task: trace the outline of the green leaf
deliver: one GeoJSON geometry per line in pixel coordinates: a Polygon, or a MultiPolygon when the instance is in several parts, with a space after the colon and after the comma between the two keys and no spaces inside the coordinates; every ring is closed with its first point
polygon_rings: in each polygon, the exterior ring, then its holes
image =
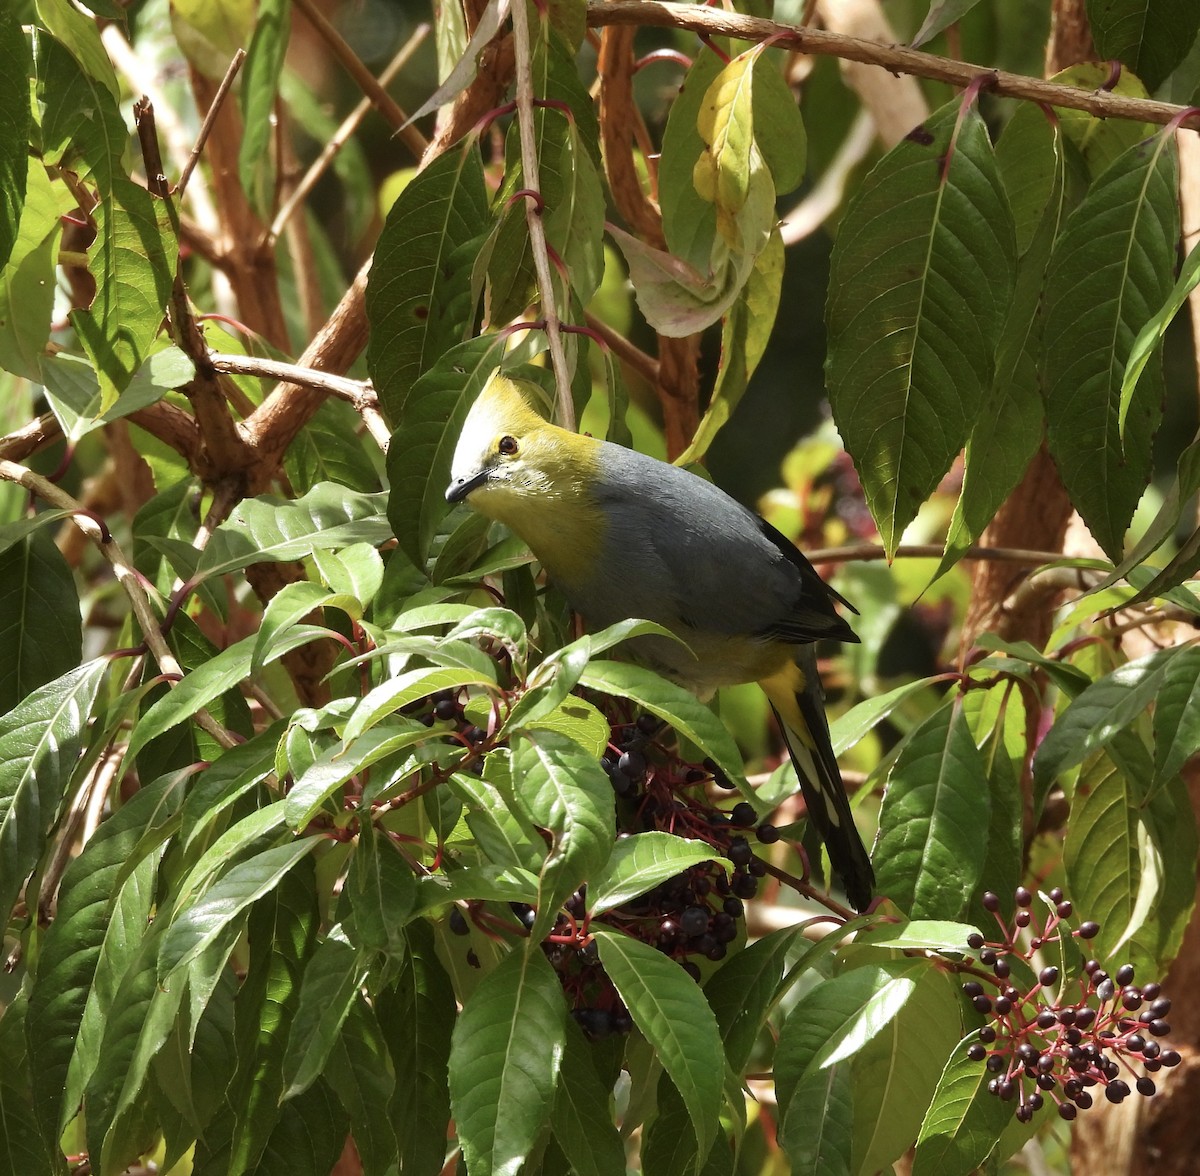
{"type": "Polygon", "coordinates": [[[715,205],[699,196],[692,181],[693,167],[705,146],[696,125],[701,105],[710,86],[723,67],[722,59],[706,45],[694,58],[678,94],[671,104],[664,134],[659,169],[660,203],[664,236],[671,253],[699,271],[708,267],[716,232],[715,205]]]}
{"type": "Polygon", "coordinates": [[[658,1060],[685,1102],[697,1141],[697,1154],[706,1156],[715,1138],[722,1097],[722,1077],[726,1066],[715,1016],[694,981],[674,962],[652,947],[618,931],[592,927],[602,963],[639,1031],[656,1053],[658,1060]]]}
{"type": "Polygon", "coordinates": [[[1154,715],[1155,764],[1154,786],[1159,786],[1177,773],[1200,746],[1200,649],[1191,646],[1182,649],[1167,663],[1166,672],[1157,696],[1154,715]]]}
{"type": "Polygon", "coordinates": [[[213,535],[200,560],[196,574],[204,579],[242,569],[258,562],[286,562],[304,558],[317,549],[334,550],[361,542],[380,545],[392,536],[383,512],[383,494],[362,494],[331,483],[320,483],[299,499],[290,502],[265,495],[242,501],[213,535]]]}
{"type": "Polygon", "coordinates": [[[1134,339],[1169,296],[1178,230],[1176,150],[1169,135],[1131,147],[1093,183],[1082,203],[1069,216],[1051,257],[1044,294],[1043,369],[1047,419],[1047,442],[1072,501],[1098,542],[1111,557],[1120,558],[1126,529],[1150,474],[1152,437],[1161,412],[1161,383],[1144,372],[1129,403],[1123,436],[1121,428],[1121,387],[1134,339]]]}
{"type": "Polygon", "coordinates": [[[1105,747],[1123,730],[1130,726],[1158,695],[1171,663],[1183,651],[1177,647],[1158,651],[1121,666],[1084,689],[1059,716],[1039,746],[1034,761],[1034,779],[1044,786],[1095,752],[1105,747]]]}
{"type": "Polygon", "coordinates": [[[734,1073],[740,1077],[746,1067],[782,980],[787,957],[802,929],[791,927],[773,932],[749,945],[732,957],[705,983],[704,994],[717,1019],[728,1063],[734,1073]]]}
{"type": "Polygon", "coordinates": [[[62,1154],[56,1142],[47,1148],[37,1129],[30,1091],[30,1067],[24,1032],[25,994],[19,991],[6,1008],[0,1022],[0,1138],[3,1142],[3,1155],[9,1171],[15,1172],[46,1172],[54,1176],[65,1171],[62,1154]]]}
{"type": "Polygon", "coordinates": [[[1140,790],[1118,770],[1107,756],[1099,755],[1083,769],[1072,798],[1071,817],[1063,847],[1064,866],[1072,893],[1087,897],[1087,916],[1100,923],[1101,933],[1087,949],[1103,959],[1125,938],[1135,912],[1144,867],[1139,852],[1140,790]]]}
{"type": "Polygon", "coordinates": [[[569,1020],[566,1025],[565,1049],[551,1116],[554,1135],[575,1176],[624,1176],[626,1167],[623,1141],[608,1111],[608,1092],[597,1075],[588,1043],[577,1026],[569,1020]]]}
{"type": "MultiPolygon", "coordinates": [[[[309,581],[297,581],[284,585],[267,604],[258,631],[250,664],[250,674],[261,672],[276,636],[284,634],[303,618],[326,605],[353,608],[355,604],[351,599],[326,590],[323,586],[309,581]]],[[[361,619],[361,610],[357,610],[357,619],[361,619]]]]}
{"type": "Polygon", "coordinates": [[[377,1002],[374,1008],[359,1000],[352,1005],[341,1035],[335,1043],[326,1068],[327,1079],[350,1118],[351,1130],[363,1169],[363,1176],[384,1176],[395,1169],[398,1159],[398,1139],[388,1108],[396,1083],[382,1030],[376,1016],[377,1002]]]}
{"type": "Polygon", "coordinates": [[[55,915],[41,944],[34,981],[29,996],[28,1035],[39,1061],[32,1076],[38,1117],[47,1139],[56,1142],[76,1106],[66,1105],[67,1073],[77,1040],[81,1038],[86,1006],[99,1006],[101,1016],[106,1012],[102,976],[96,985],[99,965],[114,966],[131,945],[136,949],[141,931],[131,910],[127,921],[123,916],[131,898],[143,925],[153,902],[144,874],[134,874],[135,855],[146,834],[173,820],[185,794],[183,776],[164,778],[142,789],[101,825],[64,874],[55,915]]]}
{"type": "MultiPolygon", "coordinates": [[[[565,277],[579,303],[586,304],[599,285],[603,270],[604,198],[599,176],[598,129],[592,101],[582,86],[571,53],[545,21],[533,48],[531,80],[534,93],[555,103],[533,110],[533,132],[547,242],[564,262],[565,277]]],[[[506,140],[506,180],[494,201],[500,218],[487,261],[490,284],[487,314],[489,323],[498,326],[520,315],[531,302],[540,300],[535,288],[534,271],[524,200],[512,200],[516,192],[530,186],[524,176],[518,126],[511,126],[506,140]]]]}
{"type": "Polygon", "coordinates": [[[36,689],[72,669],[82,659],[82,630],[80,602],[71,569],[49,533],[39,529],[0,553],[0,713],[8,712],[36,689]]]}
{"type": "Polygon", "coordinates": [[[850,1176],[854,1095],[850,1067],[844,1063],[816,1070],[805,1076],[796,1087],[782,1116],[780,1141],[794,1172],[818,1172],[828,1176],[850,1176]]]}
{"type": "Polygon", "coordinates": [[[745,285],[725,316],[722,328],[721,360],[709,405],[688,447],[675,460],[675,464],[684,465],[702,460],[717,433],[736,409],[766,349],[779,307],[785,263],[782,235],[776,230],[757,259],[745,285]]]}
{"type": "Polygon", "coordinates": [[[1200,9],[1184,0],[1086,0],[1088,22],[1096,48],[1102,58],[1119,60],[1139,77],[1150,91],[1156,89],[1186,57],[1200,29],[1200,9]]]}
{"type": "Polygon", "coordinates": [[[62,225],[59,215],[58,190],[51,183],[43,167],[34,167],[28,173],[18,232],[7,263],[0,271],[0,368],[35,382],[40,382],[43,353],[50,334],[55,292],[54,276],[62,225]]]}
{"type": "Polygon", "coordinates": [[[962,1035],[959,993],[950,975],[929,967],[918,978],[913,993],[898,1014],[854,1058],[852,1068],[855,1126],[851,1170],[858,1173],[885,1171],[912,1146],[930,1104],[942,1070],[943,1060],[956,1046],[962,1035]]]}
{"type": "Polygon", "coordinates": [[[559,979],[537,944],[527,940],[523,948],[511,951],[466,1000],[454,1029],[449,1061],[449,1084],[451,1103],[465,1162],[474,1176],[516,1176],[549,1118],[564,1048],[565,1003],[559,979]]]}
{"type": "Polygon", "coordinates": [[[505,336],[491,335],[474,338],[450,348],[412,385],[399,416],[398,426],[389,444],[387,469],[390,486],[387,515],[401,548],[419,568],[424,568],[432,540],[448,510],[444,494],[449,481],[453,452],[471,403],[503,359],[508,344],[505,336]]]}
{"type": "Polygon", "coordinates": [[[352,406],[345,402],[328,398],[319,407],[290,445],[285,456],[284,468],[293,489],[305,494],[320,482],[333,482],[362,493],[376,493],[380,487],[380,477],[368,452],[356,434],[359,420],[352,406]]]}
{"type": "Polygon", "coordinates": [[[716,715],[685,689],[666,680],[649,670],[632,664],[607,661],[591,661],[580,679],[581,685],[608,695],[628,698],[671,724],[675,730],[697,745],[725,771],[731,781],[746,789],[742,761],[732,737],[716,715]]]}
{"type": "Polygon", "coordinates": [[[879,966],[855,968],[815,985],[794,1007],[780,1031],[775,1058],[775,1075],[782,1105],[786,1105],[796,1084],[806,1077],[855,1055],[897,1016],[915,990],[919,979],[932,967],[927,960],[904,960],[879,966]]]}
{"type": "Polygon", "coordinates": [[[0,911],[6,919],[28,874],[37,864],[87,734],[87,724],[109,665],[107,658],[91,660],[32,692],[0,720],[0,911]]]}
{"type": "Polygon", "coordinates": [[[276,888],[291,869],[316,848],[321,838],[301,838],[265,851],[233,867],[198,899],[175,918],[164,936],[158,959],[159,975],[164,983],[202,953],[232,921],[253,903],[276,888]]]}
{"type": "Polygon", "coordinates": [[[110,410],[149,354],[159,330],[171,291],[178,247],[163,202],[155,200],[145,189],[120,175],[113,179],[111,193],[94,210],[98,233],[89,254],[89,269],[96,281],[96,294],[89,309],[71,311],[71,321],[99,377],[101,392],[100,413],[110,410]]]}
{"type": "Polygon", "coordinates": [[[385,681],[368,692],[357,704],[347,720],[342,737],[348,744],[394,712],[411,703],[443,690],[455,690],[467,686],[495,687],[494,680],[473,669],[426,667],[408,671],[385,681]]]}
{"type": "MultiPolygon", "coordinates": [[[[67,166],[79,172],[81,178],[93,178],[102,193],[110,192],[115,177],[122,176],[121,159],[128,137],[128,130],[118,108],[119,88],[102,46],[101,50],[110,78],[101,79],[81,67],[67,40],[37,38],[35,63],[39,96],[43,103],[42,126],[43,161],[48,166],[67,166]]],[[[45,7],[72,14],[90,28],[90,35],[100,42],[94,23],[86,20],[67,0],[50,0],[45,7]]]]}
{"type": "Polygon", "coordinates": [[[710,843],[687,839],[660,831],[650,831],[623,837],[614,844],[606,862],[588,878],[588,911],[594,917],[620,906],[652,889],[657,885],[693,866],[714,860],[714,850],[710,843]]]}
{"type": "Polygon", "coordinates": [[[300,989],[299,1001],[290,1024],[282,1067],[283,1099],[295,1098],[309,1087],[322,1073],[352,1006],[357,1001],[368,970],[367,963],[362,954],[346,941],[332,935],[319,944],[306,963],[300,989]]]}
{"type": "Polygon", "coordinates": [[[472,142],[459,151],[446,151],[413,178],[393,205],[376,248],[366,295],[367,316],[372,328],[366,357],[373,384],[390,419],[399,421],[413,383],[442,354],[461,341],[472,325],[471,271],[481,238],[489,226],[487,200],[480,153],[472,142]]]}
{"type": "MultiPolygon", "coordinates": [[[[278,1160],[272,1163],[267,1152],[272,1144],[277,1147],[277,1124],[289,1135],[295,1120],[281,1121],[280,1099],[283,1092],[283,1063],[289,1032],[299,1008],[302,971],[314,947],[318,918],[313,869],[307,863],[304,871],[282,876],[271,893],[252,908],[248,926],[250,964],[237,1001],[236,1046],[239,1066],[226,1094],[233,1124],[223,1171],[233,1176],[254,1172],[284,1172],[278,1160]]],[[[303,1096],[287,1109],[301,1111],[301,1119],[312,1109],[312,1099],[303,1096]]],[[[204,1139],[221,1138],[211,1124],[204,1139]]],[[[313,1141],[302,1133],[299,1141],[311,1149],[313,1141]]],[[[322,1083],[312,1088],[321,1098],[322,1083]]],[[[325,1135],[318,1121],[314,1132],[325,1135]]]]}
{"type": "Polygon", "coordinates": [[[72,55],[83,73],[104,87],[115,102],[120,99],[121,93],[116,74],[101,40],[96,22],[89,19],[67,0],[37,0],[36,8],[39,21],[72,55]]]}
{"type": "Polygon", "coordinates": [[[325,751],[298,775],[283,804],[289,827],[299,832],[316,816],[328,798],[349,779],[389,756],[430,738],[430,728],[415,720],[392,720],[387,726],[355,736],[325,751]]]}
{"type": "MultiPolygon", "coordinates": [[[[101,1169],[121,1171],[153,1143],[156,1132],[145,1100],[140,1098],[153,1058],[170,1034],[184,990],[183,983],[162,990],[156,984],[154,956],[159,940],[152,923],[150,932],[144,936],[122,974],[102,1029],[103,1035],[95,1068],[88,1081],[85,1096],[87,1108],[86,1130],[89,1153],[98,1158],[101,1169]]],[[[148,878],[141,883],[149,890],[152,883],[148,878]]],[[[148,859],[142,866],[149,868],[155,864],[148,859]]]]}
{"type": "Polygon", "coordinates": [[[1158,354],[1167,330],[1200,282],[1200,250],[1193,249],[1188,255],[1177,280],[1165,302],[1141,328],[1130,349],[1125,368],[1120,391],[1119,426],[1123,438],[1130,407],[1134,401],[1139,380],[1148,365],[1158,354]]]}
{"type": "MultiPolygon", "coordinates": [[[[130,740],[127,755],[132,758],[153,739],[188,719],[242,681],[248,676],[256,635],[251,635],[212,656],[208,662],[185,676],[183,680],[149,708],[138,723],[130,740]]],[[[266,660],[272,662],[291,650],[325,634],[325,630],[309,626],[297,626],[277,642],[266,660]]]]}
{"type": "Polygon", "coordinates": [[[31,68],[28,46],[17,11],[10,7],[0,13],[0,268],[6,265],[17,241],[25,196],[29,154],[28,149],[31,116],[28,85],[31,68]]]}
{"type": "Polygon", "coordinates": [[[962,448],[992,379],[994,355],[1002,334],[1015,279],[1016,255],[1013,220],[983,122],[976,109],[962,110],[957,99],[935,113],[888,154],[867,177],[842,217],[832,261],[827,309],[829,337],[828,387],[835,420],[864,484],[868,504],[888,553],[894,553],[904,530],[962,448]]]}
{"type": "Polygon", "coordinates": [[[953,919],[961,913],[976,886],[985,856],[990,800],[983,784],[985,769],[959,701],[943,705],[909,736],[893,765],[880,814],[880,831],[873,858],[877,865],[878,889],[915,919],[953,919]]]}
{"type": "Polygon", "coordinates": [[[520,806],[516,804],[507,770],[507,751],[495,751],[488,756],[483,780],[468,773],[454,773],[448,781],[449,787],[466,808],[465,820],[484,856],[497,866],[539,872],[546,855],[545,844],[520,806]]]}
{"type": "Polygon", "coordinates": [[[451,1115],[446,1072],[456,1014],[454,988],[436,954],[433,935],[427,923],[420,921],[408,927],[409,949],[396,982],[376,995],[376,1008],[397,1078],[389,1116],[400,1142],[403,1173],[415,1176],[439,1176],[447,1153],[446,1128],[451,1115]]]}
{"type": "Polygon", "coordinates": [[[530,931],[531,942],[540,942],[553,927],[562,903],[607,860],[615,839],[615,801],[612,785],[596,759],[566,737],[548,731],[522,737],[514,749],[515,787],[537,826],[550,832],[553,844],[540,873],[536,921],[530,931]]]}
{"type": "Polygon", "coordinates": [[[254,28],[241,76],[241,94],[244,130],[238,153],[238,170],[242,188],[261,217],[269,217],[276,194],[274,190],[271,142],[274,131],[274,110],[290,32],[291,0],[259,0],[254,28]]]}
{"type": "Polygon", "coordinates": [[[929,10],[920,28],[911,43],[913,48],[918,48],[931,40],[957,21],[974,7],[980,0],[931,0],[929,10]]]}
{"type": "Polygon", "coordinates": [[[1039,311],[1045,272],[1065,211],[1065,175],[1063,145],[1057,124],[1051,124],[1040,108],[1024,104],[1006,127],[996,151],[997,165],[1014,210],[1021,253],[1012,300],[997,352],[994,379],[972,428],[966,447],[963,485],[947,537],[946,554],[936,574],[941,575],[977,540],[1017,483],[1042,441],[1044,416],[1037,364],[1041,333],[1039,311]]]}
{"type": "Polygon", "coordinates": [[[384,953],[395,960],[401,958],[406,950],[405,928],[417,900],[417,885],[413,869],[390,840],[373,826],[361,830],[342,894],[350,905],[346,926],[347,937],[357,946],[384,953]]]}
{"type": "Polygon", "coordinates": [[[966,1056],[965,1046],[956,1043],[946,1063],[918,1136],[913,1166],[913,1176],[966,1176],[977,1168],[990,1153],[998,1137],[1012,1117],[1012,1107],[987,1092],[989,1075],[981,1063],[973,1061],[966,1056]]]}

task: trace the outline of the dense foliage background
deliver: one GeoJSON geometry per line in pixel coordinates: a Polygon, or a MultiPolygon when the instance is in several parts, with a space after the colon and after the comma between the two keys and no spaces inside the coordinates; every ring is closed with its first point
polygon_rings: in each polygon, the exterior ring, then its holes
{"type": "Polygon", "coordinates": [[[1182,995],[1199,973],[1193,756],[1200,745],[1196,400],[1192,290],[1200,279],[1200,127],[1200,7],[1161,0],[796,0],[717,7],[621,2],[466,0],[424,9],[377,0],[11,0],[0,9],[0,897],[8,965],[0,987],[0,1168],[15,1173],[716,1173],[1192,1170],[1198,1017],[1182,995]],[[879,879],[879,903],[857,918],[821,883],[826,871],[757,687],[730,689],[711,708],[619,656],[636,623],[582,635],[519,541],[443,498],[453,444],[472,399],[498,366],[541,385],[558,420],[707,471],[793,537],[856,608],[861,646],[821,649],[835,740],[879,879]]]}

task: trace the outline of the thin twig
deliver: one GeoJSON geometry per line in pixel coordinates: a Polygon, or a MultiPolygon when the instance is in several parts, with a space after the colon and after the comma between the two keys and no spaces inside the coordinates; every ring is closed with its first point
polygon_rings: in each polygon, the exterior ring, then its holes
{"type": "MultiPolygon", "coordinates": [[[[108,528],[101,523],[78,501],[58,486],[24,466],[7,460],[0,460],[0,479],[19,484],[53,506],[72,512],[75,524],[95,542],[101,554],[113,569],[113,573],[128,599],[145,641],[163,674],[174,680],[183,677],[184,670],[166,643],[145,587],[108,528]]],[[[226,749],[236,746],[238,740],[203,709],[194,716],[196,723],[226,749]]]]}
{"type": "MultiPolygon", "coordinates": [[[[132,92],[146,95],[155,107],[161,129],[174,165],[179,167],[181,176],[187,170],[193,148],[190,133],[167,100],[159,84],[160,72],[149,67],[149,59],[136,54],[116,21],[105,24],[101,31],[101,38],[116,68],[128,79],[132,92]]],[[[191,192],[191,202],[198,219],[209,231],[218,225],[218,216],[202,172],[191,192]]]]}
{"type": "MultiPolygon", "coordinates": [[[[980,66],[896,45],[887,45],[821,30],[741,15],[704,6],[664,2],[660,0],[588,0],[587,23],[594,27],[627,24],[690,30],[706,36],[726,36],[758,43],[771,38],[778,47],[875,65],[895,73],[907,74],[965,87],[981,75],[989,77],[988,93],[1089,112],[1100,119],[1114,117],[1166,125],[1188,109],[1174,104],[1127,97],[1106,91],[1087,90],[980,66]]],[[[1189,114],[1182,122],[1183,127],[1200,131],[1200,113],[1189,114]]]]}
{"type": "MultiPolygon", "coordinates": [[[[971,546],[963,552],[962,559],[1017,563],[1036,566],[1066,558],[1062,552],[971,546]]],[[[881,545],[865,543],[832,548],[817,549],[806,552],[807,558],[814,563],[872,562],[889,558],[881,545]]],[[[893,558],[940,558],[944,553],[944,547],[938,544],[902,544],[896,551],[893,558]]]]}
{"type": "Polygon", "coordinates": [[[558,423],[568,430],[574,430],[575,423],[569,373],[555,300],[554,285],[545,232],[534,121],[531,36],[530,29],[529,0],[516,0],[511,11],[515,54],[516,82],[516,100],[523,184],[540,195],[537,201],[526,199],[524,203],[530,244],[555,380],[558,423]]]}
{"type": "Polygon", "coordinates": [[[61,438],[62,434],[61,427],[56,417],[48,412],[23,426],[0,438],[0,458],[16,461],[21,461],[47,445],[61,438]]]}
{"type": "Polygon", "coordinates": [[[416,159],[420,160],[428,146],[427,140],[414,126],[408,125],[408,116],[384,88],[324,15],[311,0],[295,0],[296,6],[301,10],[336,58],[353,78],[378,111],[396,130],[397,135],[405,144],[416,159]]]}
{"type": "Polygon", "coordinates": [[[390,437],[390,431],[380,412],[378,398],[371,383],[316,370],[298,365],[257,357],[210,353],[209,361],[216,371],[275,380],[321,391],[348,402],[359,413],[371,434],[385,453],[390,437]]]}
{"type": "MultiPolygon", "coordinates": [[[[266,237],[268,245],[273,244],[297,208],[307,197],[373,107],[370,97],[364,97],[342,123],[278,211],[266,237]]],[[[430,27],[426,22],[417,27],[413,34],[380,75],[378,81],[380,86],[387,86],[407,63],[429,33],[430,27]]]]}
{"type": "Polygon", "coordinates": [[[203,121],[194,146],[181,174],[175,189],[176,196],[181,200],[191,175],[198,161],[230,88],[246,57],[246,51],[239,48],[233,56],[203,121]]]}
{"type": "Polygon", "coordinates": [[[596,332],[610,348],[615,355],[652,385],[656,386],[659,378],[659,364],[657,360],[637,347],[622,334],[593,314],[585,312],[585,320],[589,328],[596,332]]]}

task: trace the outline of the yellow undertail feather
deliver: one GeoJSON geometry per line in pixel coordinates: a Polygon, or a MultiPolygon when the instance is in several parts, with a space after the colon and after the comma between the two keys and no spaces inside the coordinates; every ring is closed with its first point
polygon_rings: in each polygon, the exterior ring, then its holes
{"type": "Polygon", "coordinates": [[[864,910],[873,896],[874,875],[868,853],[858,833],[830,740],[814,646],[799,646],[796,660],[760,683],[778,720],[812,820],[828,848],[832,868],[842,882],[849,901],[858,910],[864,910]]]}

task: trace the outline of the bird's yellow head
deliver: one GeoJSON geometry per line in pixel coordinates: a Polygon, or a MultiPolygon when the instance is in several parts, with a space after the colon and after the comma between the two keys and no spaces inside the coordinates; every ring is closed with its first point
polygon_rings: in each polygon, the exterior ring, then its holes
{"type": "Polygon", "coordinates": [[[497,372],[489,381],[468,414],[453,459],[451,481],[445,496],[450,503],[467,500],[473,508],[510,525],[521,534],[527,529],[522,524],[529,514],[553,503],[582,503],[588,500],[588,487],[596,480],[598,443],[548,423],[537,413],[517,382],[497,372]]]}

